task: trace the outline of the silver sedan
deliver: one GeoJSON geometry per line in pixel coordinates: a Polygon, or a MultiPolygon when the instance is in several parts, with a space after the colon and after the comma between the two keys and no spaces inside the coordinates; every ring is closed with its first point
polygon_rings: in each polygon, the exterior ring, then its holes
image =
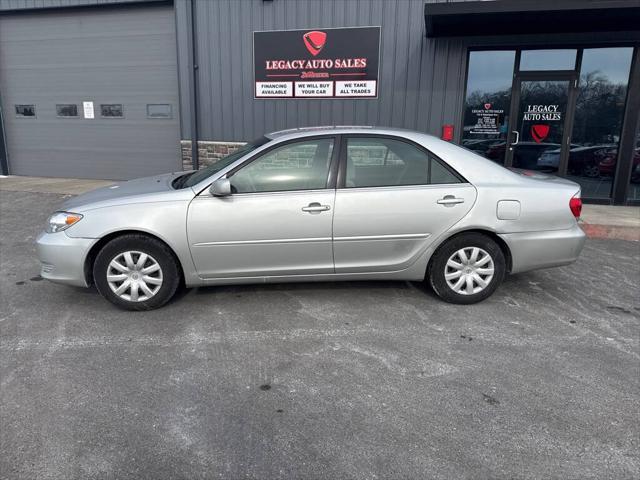
{"type": "Polygon", "coordinates": [[[188,287],[229,284],[353,280],[427,281],[439,297],[448,302],[467,304],[481,301],[493,293],[507,274],[569,264],[577,259],[586,239],[577,222],[581,210],[580,186],[565,179],[528,172],[508,170],[465,149],[425,134],[405,130],[359,127],[330,127],[289,130],[273,133],[253,141],[209,167],[193,172],[180,172],[118,183],[71,199],[49,218],[46,229],[36,241],[42,276],[54,282],[87,287],[94,284],[105,298],[124,309],[145,310],[165,305],[182,283],[188,287]]]}

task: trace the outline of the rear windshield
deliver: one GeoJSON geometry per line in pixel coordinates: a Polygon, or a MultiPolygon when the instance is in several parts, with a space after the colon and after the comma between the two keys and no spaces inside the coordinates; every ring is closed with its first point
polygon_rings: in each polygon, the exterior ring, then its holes
{"type": "Polygon", "coordinates": [[[236,151],[222,158],[215,163],[209,166],[189,175],[181,184],[180,187],[191,187],[197,184],[230,165],[240,158],[262,146],[270,141],[270,139],[263,136],[238,148],[236,151]]]}

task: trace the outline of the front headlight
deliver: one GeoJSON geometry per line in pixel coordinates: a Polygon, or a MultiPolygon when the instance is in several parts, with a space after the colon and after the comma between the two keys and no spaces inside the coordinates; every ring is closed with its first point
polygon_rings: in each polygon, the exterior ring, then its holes
{"type": "Polygon", "coordinates": [[[56,212],[50,216],[47,222],[46,233],[54,233],[59,232],[65,230],[73,225],[82,219],[83,215],[75,213],[67,212],[56,212]]]}

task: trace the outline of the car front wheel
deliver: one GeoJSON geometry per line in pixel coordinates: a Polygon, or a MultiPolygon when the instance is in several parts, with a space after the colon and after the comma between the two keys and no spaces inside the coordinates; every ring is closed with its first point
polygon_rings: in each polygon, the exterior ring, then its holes
{"type": "Polygon", "coordinates": [[[180,277],[177,263],[170,249],[160,241],[143,235],[132,234],[114,238],[101,249],[96,258],[93,269],[94,282],[101,295],[118,307],[129,310],[149,310],[160,307],[170,300],[179,285],[180,277]]]}
{"type": "Polygon", "coordinates": [[[498,244],[488,236],[474,232],[461,234],[449,240],[437,249],[432,258],[428,273],[429,282],[436,294],[442,299],[450,303],[465,304],[477,303],[489,297],[497,288],[503,280],[506,272],[506,263],[504,255],[498,244]]]}

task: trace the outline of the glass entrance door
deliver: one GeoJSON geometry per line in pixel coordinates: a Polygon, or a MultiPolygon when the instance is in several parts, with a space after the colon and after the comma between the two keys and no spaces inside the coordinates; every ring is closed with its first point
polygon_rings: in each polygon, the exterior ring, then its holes
{"type": "Polygon", "coordinates": [[[516,79],[510,126],[510,134],[507,142],[506,165],[519,168],[564,174],[569,147],[570,117],[569,113],[572,99],[574,80],[570,78],[529,78],[523,76],[516,79]]]}

